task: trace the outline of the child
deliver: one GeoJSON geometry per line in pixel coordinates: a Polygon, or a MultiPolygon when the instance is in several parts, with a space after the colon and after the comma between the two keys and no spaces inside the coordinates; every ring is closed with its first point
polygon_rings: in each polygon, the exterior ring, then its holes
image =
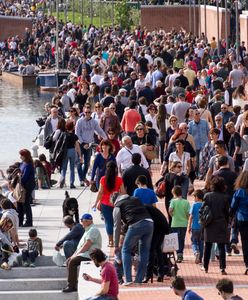
{"type": "Polygon", "coordinates": [[[135,184],[139,187],[135,189],[133,196],[139,198],[139,199],[143,204],[156,206],[156,202],[158,202],[155,192],[147,187],[147,178],[145,175],[142,175],[138,176],[135,182],[135,184]]]}
{"type": "Polygon", "coordinates": [[[42,255],[42,251],[43,249],[42,244],[42,240],[39,238],[38,238],[36,229],[30,229],[29,232],[29,237],[27,245],[27,249],[22,250],[22,254],[23,264],[25,267],[31,266],[29,267],[35,267],[35,260],[36,258],[39,254],[42,255]],[[28,257],[30,260],[30,265],[28,262],[28,257]]]}
{"type": "Polygon", "coordinates": [[[172,218],[171,228],[172,232],[178,233],[179,248],[177,252],[177,262],[180,263],[183,261],[183,252],[185,243],[185,239],[187,228],[190,206],[188,200],[182,198],[182,190],[181,186],[175,186],[172,190],[173,198],[170,203],[169,212],[172,218]]]}
{"type": "Polygon", "coordinates": [[[199,223],[199,211],[202,205],[204,194],[202,190],[195,190],[194,195],[193,193],[194,198],[194,202],[191,207],[189,220],[188,231],[191,235],[192,248],[195,258],[195,263],[197,264],[201,263],[203,255],[203,241],[201,238],[201,227],[199,223]]]}

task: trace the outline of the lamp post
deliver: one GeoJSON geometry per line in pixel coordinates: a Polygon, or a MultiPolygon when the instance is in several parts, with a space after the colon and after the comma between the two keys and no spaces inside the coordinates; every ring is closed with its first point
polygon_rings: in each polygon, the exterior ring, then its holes
{"type": "Polygon", "coordinates": [[[192,13],[191,9],[192,7],[191,0],[189,0],[189,31],[192,32],[192,13]]]}
{"type": "Polygon", "coordinates": [[[228,11],[227,4],[227,0],[225,0],[225,33],[226,49],[226,56],[228,52],[228,11]]]}
{"type": "Polygon", "coordinates": [[[205,41],[207,41],[207,28],[206,13],[206,0],[204,0],[204,29],[205,37],[205,41]]]}
{"type": "Polygon", "coordinates": [[[217,54],[219,58],[220,52],[220,43],[219,28],[219,0],[216,1],[217,5],[217,54]]]}
{"type": "Polygon", "coordinates": [[[238,1],[233,2],[235,3],[235,8],[236,24],[236,60],[238,63],[239,59],[239,25],[238,16],[239,18],[238,11],[238,1]]]}
{"type": "Polygon", "coordinates": [[[196,5],[195,1],[197,0],[192,0],[194,1],[193,4],[193,33],[195,37],[196,35],[196,5]]]}

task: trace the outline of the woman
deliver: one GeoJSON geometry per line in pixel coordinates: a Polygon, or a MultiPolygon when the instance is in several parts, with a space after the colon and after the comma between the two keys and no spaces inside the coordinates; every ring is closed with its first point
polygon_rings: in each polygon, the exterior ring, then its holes
{"type": "Polygon", "coordinates": [[[181,183],[182,191],[182,197],[186,199],[187,198],[189,183],[189,177],[188,177],[191,170],[191,162],[190,153],[184,151],[184,140],[177,140],[175,144],[176,148],[176,151],[171,153],[169,157],[169,164],[168,168],[170,169],[173,161],[180,161],[182,166],[181,173],[184,177],[184,180],[182,184],[181,183]]]}
{"type": "Polygon", "coordinates": [[[113,128],[109,128],[107,132],[107,136],[109,141],[110,141],[113,147],[113,155],[116,157],[120,149],[120,144],[117,138],[116,137],[115,130],[113,128]]]}
{"type": "Polygon", "coordinates": [[[194,109],[190,107],[191,108],[188,108],[185,114],[185,123],[187,123],[187,124],[194,119],[194,109]]]}
{"type": "Polygon", "coordinates": [[[241,137],[247,139],[246,135],[247,137],[248,135],[248,111],[245,111],[243,114],[243,124],[242,122],[240,133],[241,137]]]}
{"type": "Polygon", "coordinates": [[[209,125],[209,128],[213,128],[214,126],[214,125],[211,113],[210,112],[207,108],[207,102],[208,104],[207,98],[208,97],[204,96],[199,100],[198,104],[198,108],[199,106],[198,110],[200,113],[201,119],[203,119],[207,121],[209,125]]]}
{"type": "Polygon", "coordinates": [[[244,274],[248,276],[248,171],[243,171],[238,177],[235,183],[235,193],[234,193],[231,205],[231,214],[232,216],[236,215],[236,217],[240,234],[241,238],[243,257],[246,269],[244,274]]]}
{"type": "Polygon", "coordinates": [[[175,59],[173,61],[173,68],[182,69],[184,68],[184,60],[179,56],[181,55],[177,54],[175,59]]]}
{"type": "Polygon", "coordinates": [[[225,180],[221,177],[215,176],[211,179],[210,186],[210,192],[206,193],[204,197],[204,201],[200,211],[203,211],[206,206],[210,208],[212,215],[212,220],[209,225],[204,228],[204,240],[205,244],[204,249],[204,256],[203,261],[204,261],[202,270],[208,273],[208,270],[211,253],[212,244],[217,243],[219,251],[219,264],[222,275],[226,275],[226,255],[225,246],[229,241],[228,227],[229,213],[229,203],[228,196],[225,192],[225,180]]]}
{"type": "Polygon", "coordinates": [[[35,172],[36,184],[36,188],[41,189],[49,189],[50,187],[50,182],[48,174],[45,167],[44,166],[41,161],[36,159],[34,162],[35,172]]]}
{"type": "Polygon", "coordinates": [[[95,180],[97,188],[99,188],[100,182],[100,180],[104,175],[106,171],[106,166],[109,161],[115,161],[115,156],[111,153],[113,152],[113,148],[112,143],[108,140],[102,140],[99,146],[99,151],[101,152],[97,154],[95,158],[92,170],[91,179],[91,185],[95,180]]]}
{"type": "Polygon", "coordinates": [[[62,118],[58,120],[57,128],[54,133],[53,136],[53,144],[49,150],[49,151],[51,154],[51,162],[54,170],[56,167],[60,169],[61,167],[62,162],[62,158],[61,153],[63,149],[61,149],[61,147],[63,142],[64,132],[66,131],[65,124],[66,126],[66,121],[62,118]],[[59,156],[59,160],[58,158],[59,156]]]}
{"type": "Polygon", "coordinates": [[[91,116],[93,119],[97,120],[97,121],[100,125],[100,120],[103,114],[103,108],[102,104],[99,103],[101,102],[97,102],[94,107],[94,111],[91,116]]]}
{"type": "Polygon", "coordinates": [[[169,171],[165,176],[166,193],[165,194],[165,206],[169,220],[170,225],[172,219],[169,213],[169,210],[170,202],[173,197],[172,192],[171,192],[173,187],[177,185],[181,186],[185,178],[182,174],[182,165],[180,161],[174,161],[170,164],[169,171]]]}
{"type": "Polygon", "coordinates": [[[75,126],[78,119],[80,118],[79,115],[77,108],[73,107],[72,107],[69,112],[69,115],[68,120],[72,121],[74,125],[75,126]]]}
{"type": "Polygon", "coordinates": [[[0,249],[1,263],[0,261],[1,268],[6,270],[10,269],[10,265],[9,267],[8,262],[9,252],[2,251],[4,250],[2,249],[13,252],[13,249],[8,232],[12,229],[13,225],[13,223],[11,219],[7,217],[5,217],[0,220],[0,249]]]}
{"type": "Polygon", "coordinates": [[[242,110],[244,109],[244,105],[247,104],[248,104],[247,97],[244,85],[239,85],[234,91],[232,95],[232,106],[240,106],[242,110]]]}
{"type": "Polygon", "coordinates": [[[62,166],[60,182],[60,189],[64,186],[66,174],[67,169],[68,161],[70,162],[70,188],[73,189],[75,188],[74,182],[75,180],[75,167],[76,153],[77,153],[80,160],[80,163],[82,163],[82,157],[81,153],[80,146],[77,135],[74,132],[74,125],[73,121],[69,120],[67,120],[65,127],[66,131],[64,134],[63,140],[64,146],[64,151],[63,155],[62,166]]]}
{"type": "Polygon", "coordinates": [[[166,150],[168,146],[170,140],[172,136],[175,132],[178,127],[178,119],[175,115],[171,115],[169,119],[169,124],[171,125],[167,128],[166,132],[165,141],[165,149],[163,150],[166,150]]]}
{"type": "Polygon", "coordinates": [[[98,194],[95,203],[92,208],[96,207],[100,209],[104,217],[105,225],[109,240],[108,246],[113,248],[113,205],[110,201],[110,196],[115,192],[120,192],[121,194],[125,194],[125,190],[122,178],[118,176],[118,171],[116,163],[113,160],[107,163],[105,176],[102,177],[100,181],[100,186],[98,194]]]}
{"type": "Polygon", "coordinates": [[[152,104],[150,104],[147,109],[147,115],[145,115],[145,120],[147,121],[151,121],[153,126],[152,127],[156,130],[157,134],[159,134],[159,130],[157,126],[156,116],[157,114],[157,109],[156,105],[152,104]]]}
{"type": "Polygon", "coordinates": [[[26,192],[25,196],[25,200],[24,203],[17,202],[17,211],[19,215],[19,226],[22,227],[32,227],[33,225],[33,220],[31,207],[32,199],[32,193],[35,188],[35,171],[30,151],[26,149],[23,149],[19,151],[21,161],[22,161],[20,165],[21,177],[20,175],[21,184],[24,188],[26,192]],[[24,217],[24,212],[26,215],[26,221],[23,225],[24,217]]]}
{"type": "Polygon", "coordinates": [[[158,107],[158,113],[156,117],[157,122],[157,126],[159,130],[159,137],[160,151],[160,155],[161,163],[163,163],[164,156],[164,152],[166,140],[166,118],[167,114],[165,105],[162,102],[158,107]]]}

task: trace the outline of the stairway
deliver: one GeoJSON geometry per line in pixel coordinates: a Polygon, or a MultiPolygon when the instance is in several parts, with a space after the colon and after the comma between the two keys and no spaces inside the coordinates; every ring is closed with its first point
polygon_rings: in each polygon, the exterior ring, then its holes
{"type": "Polygon", "coordinates": [[[4,270],[0,269],[0,300],[11,300],[15,299],[22,300],[77,300],[78,296],[77,293],[72,293],[66,294],[61,292],[62,288],[66,286],[67,271],[65,267],[57,267],[53,262],[51,256],[43,256],[36,259],[36,268],[24,267],[16,267],[9,270],[4,270]]]}

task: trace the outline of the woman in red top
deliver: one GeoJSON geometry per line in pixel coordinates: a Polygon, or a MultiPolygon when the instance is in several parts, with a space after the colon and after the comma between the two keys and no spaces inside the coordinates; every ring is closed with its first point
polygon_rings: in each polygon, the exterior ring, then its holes
{"type": "Polygon", "coordinates": [[[110,201],[110,197],[112,193],[116,192],[120,192],[121,194],[125,194],[125,190],[122,178],[118,176],[118,171],[116,163],[113,160],[107,163],[105,176],[102,177],[100,181],[100,186],[98,194],[95,203],[91,208],[100,207],[100,208],[104,218],[106,230],[109,238],[109,242],[108,246],[113,248],[113,210],[114,206],[110,201]]]}

